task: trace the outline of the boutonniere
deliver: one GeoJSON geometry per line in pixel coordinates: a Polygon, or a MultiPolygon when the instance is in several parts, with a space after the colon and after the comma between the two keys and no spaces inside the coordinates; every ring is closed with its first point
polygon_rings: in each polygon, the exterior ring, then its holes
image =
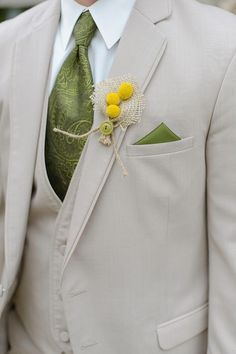
{"type": "Polygon", "coordinates": [[[114,131],[118,128],[125,130],[130,126],[139,122],[141,118],[145,105],[144,104],[144,96],[136,81],[129,75],[127,76],[118,77],[105,80],[95,86],[95,88],[91,98],[93,104],[94,112],[99,111],[103,114],[104,119],[98,127],[93,128],[85,134],[79,135],[69,133],[58,128],[54,128],[54,132],[63,134],[72,138],[77,139],[85,138],[94,133],[99,133],[99,142],[108,147],[113,146],[116,158],[122,169],[124,175],[129,174],[122,161],[117,148],[114,135],[114,131]]]}

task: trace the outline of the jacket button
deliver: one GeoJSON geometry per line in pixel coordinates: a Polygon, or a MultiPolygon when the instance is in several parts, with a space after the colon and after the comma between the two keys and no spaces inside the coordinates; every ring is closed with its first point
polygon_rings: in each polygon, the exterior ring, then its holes
{"type": "Polygon", "coordinates": [[[60,338],[62,342],[66,342],[65,343],[70,341],[69,334],[67,331],[64,331],[60,333],[60,338]]]}

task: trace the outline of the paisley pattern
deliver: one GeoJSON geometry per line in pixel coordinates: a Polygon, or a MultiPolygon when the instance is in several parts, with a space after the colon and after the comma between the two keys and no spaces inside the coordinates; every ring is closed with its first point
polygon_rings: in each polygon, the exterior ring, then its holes
{"type": "Polygon", "coordinates": [[[88,11],[82,14],[76,24],[74,30],[74,34],[76,45],[65,61],[56,79],[55,85],[49,99],[48,119],[47,124],[45,151],[46,168],[49,180],[54,190],[61,200],[63,200],[85,144],[86,139],[76,140],[63,136],[65,135],[57,134],[52,130],[56,127],[75,134],[83,134],[91,129],[93,121],[93,107],[90,97],[93,92],[93,80],[88,57],[88,48],[96,30],[96,24],[88,11]]]}

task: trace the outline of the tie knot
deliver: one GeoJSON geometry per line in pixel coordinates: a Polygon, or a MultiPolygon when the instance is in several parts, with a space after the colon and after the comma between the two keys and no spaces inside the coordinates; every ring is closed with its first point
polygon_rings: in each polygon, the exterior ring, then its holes
{"type": "Polygon", "coordinates": [[[94,35],[97,28],[96,24],[94,21],[92,16],[89,11],[86,11],[80,16],[74,28],[73,34],[74,32],[75,41],[77,46],[83,46],[88,47],[94,35]]]}

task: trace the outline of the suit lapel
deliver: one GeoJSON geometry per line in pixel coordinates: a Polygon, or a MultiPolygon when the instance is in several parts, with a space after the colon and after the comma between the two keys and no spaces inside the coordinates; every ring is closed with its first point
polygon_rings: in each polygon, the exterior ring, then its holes
{"type": "Polygon", "coordinates": [[[33,18],[32,27],[28,26],[31,30],[16,42],[12,79],[11,100],[10,106],[11,108],[11,142],[8,186],[6,202],[6,223],[5,227],[6,245],[6,260],[8,284],[11,285],[13,281],[21,260],[27,224],[27,220],[30,204],[37,147],[39,133],[42,116],[42,108],[44,102],[51,56],[55,34],[59,19],[60,9],[58,0],[53,0],[48,7],[47,14],[45,4],[43,12],[38,11],[37,17],[33,18]]]}
{"type": "MultiPolygon", "coordinates": [[[[139,84],[144,92],[150,80],[158,65],[166,47],[167,41],[154,24],[168,17],[171,9],[169,0],[138,0],[133,10],[119,45],[118,51],[109,76],[113,77],[126,74],[131,74],[139,84]],[[154,12],[157,16],[152,16],[154,12]],[[147,4],[147,7],[143,6],[147,4]]],[[[98,136],[95,134],[88,139],[87,149],[81,173],[80,181],[76,196],[74,210],[72,218],[63,270],[63,272],[84,230],[101,191],[107,179],[115,159],[114,153],[112,148],[104,147],[98,140],[98,136]]],[[[126,132],[120,131],[116,135],[117,148],[119,148],[126,132]]],[[[96,126],[105,118],[96,112],[94,121],[96,126]]]]}

